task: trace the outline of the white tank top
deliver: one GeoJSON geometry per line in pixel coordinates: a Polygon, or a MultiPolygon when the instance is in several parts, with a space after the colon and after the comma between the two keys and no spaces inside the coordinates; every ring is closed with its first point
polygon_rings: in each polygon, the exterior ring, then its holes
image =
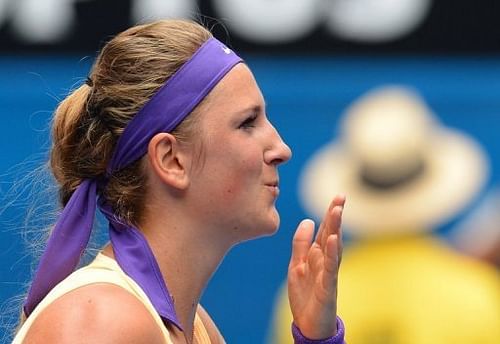
{"type": "MultiPolygon", "coordinates": [[[[162,333],[166,344],[172,344],[168,331],[149,299],[139,285],[123,272],[117,262],[111,258],[99,253],[92,263],[74,272],[55,287],[46,296],[37,306],[22,326],[16,335],[12,344],[21,344],[34,321],[41,312],[59,297],[80,287],[96,283],[110,283],[122,287],[140,300],[152,316],[162,333]]],[[[194,328],[193,343],[210,344],[210,339],[201,319],[196,313],[194,324],[194,328]]]]}

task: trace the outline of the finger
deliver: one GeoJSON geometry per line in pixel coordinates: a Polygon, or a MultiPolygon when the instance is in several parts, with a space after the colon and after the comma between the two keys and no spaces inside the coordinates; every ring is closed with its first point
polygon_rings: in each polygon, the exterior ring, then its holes
{"type": "Polygon", "coordinates": [[[331,212],[329,224],[329,228],[327,230],[327,234],[325,240],[326,242],[327,237],[332,234],[340,234],[341,230],[340,231],[341,226],[343,210],[343,206],[335,206],[332,210],[331,212]]]}
{"type": "Polygon", "coordinates": [[[345,205],[346,197],[345,195],[337,194],[332,200],[329,207],[329,210],[333,209],[335,206],[339,206],[342,207],[345,205]]]}
{"type": "Polygon", "coordinates": [[[324,242],[324,235],[325,231],[324,229],[327,224],[329,217],[329,213],[334,205],[334,201],[332,200],[327,210],[326,211],[322,221],[316,234],[315,241],[318,245],[321,245],[322,242],[324,242]]]}
{"type": "Polygon", "coordinates": [[[335,234],[339,236],[341,242],[341,222],[343,210],[343,207],[336,205],[331,209],[325,222],[324,231],[322,235],[321,244],[322,249],[325,253],[326,249],[326,244],[327,240],[330,235],[335,234]]]}
{"type": "Polygon", "coordinates": [[[298,226],[293,238],[292,245],[292,254],[290,262],[290,266],[294,266],[303,262],[307,259],[308,252],[313,238],[314,232],[314,222],[309,219],[304,219],[298,226]]]}
{"type": "Polygon", "coordinates": [[[342,210],[346,199],[344,195],[336,195],[332,200],[328,208],[325,213],[324,218],[321,224],[318,232],[316,237],[316,241],[320,246],[324,248],[326,244],[326,240],[328,236],[336,231],[336,227],[340,226],[340,220],[335,218],[338,217],[338,210],[336,211],[333,209],[340,207],[340,210],[342,210]]]}
{"type": "Polygon", "coordinates": [[[324,260],[325,258],[321,247],[315,243],[313,243],[310,248],[308,252],[307,261],[305,265],[306,271],[310,271],[313,276],[319,276],[322,272],[324,268],[324,260]]]}
{"type": "Polygon", "coordinates": [[[324,251],[326,255],[327,245],[327,240],[331,235],[335,235],[337,238],[337,253],[339,260],[339,265],[342,254],[343,246],[343,234],[341,226],[343,210],[343,207],[335,206],[331,212],[331,217],[328,223],[329,227],[325,227],[325,235],[323,251],[324,251]]]}
{"type": "Polygon", "coordinates": [[[320,225],[315,236],[314,243],[318,245],[320,247],[322,247],[322,242],[324,241],[324,237],[325,229],[324,231],[325,225],[325,218],[320,224],[320,225]]]}
{"type": "Polygon", "coordinates": [[[339,234],[340,230],[341,223],[341,219],[346,199],[345,195],[338,195],[333,199],[329,214],[330,216],[329,226],[327,229],[325,235],[324,240],[325,246],[327,238],[331,234],[339,234]]]}
{"type": "Polygon", "coordinates": [[[343,238],[342,219],[343,209],[342,207],[342,212],[340,213],[339,224],[337,231],[338,238],[337,247],[338,265],[340,265],[342,259],[343,251],[343,238]]]}
{"type": "Polygon", "coordinates": [[[324,261],[323,286],[327,293],[335,293],[337,289],[337,283],[338,273],[340,261],[339,250],[339,237],[335,234],[331,234],[327,239],[326,247],[326,251],[324,261]]]}

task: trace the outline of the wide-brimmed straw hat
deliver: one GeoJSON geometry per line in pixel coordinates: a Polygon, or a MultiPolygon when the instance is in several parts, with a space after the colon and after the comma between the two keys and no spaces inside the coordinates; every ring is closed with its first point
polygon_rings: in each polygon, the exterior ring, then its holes
{"type": "Polygon", "coordinates": [[[343,222],[347,230],[356,235],[377,235],[430,230],[456,215],[478,195],[487,180],[489,164],[482,149],[472,138],[456,130],[442,126],[420,96],[413,90],[400,86],[387,86],[370,91],[348,108],[342,122],[340,137],[320,148],[306,163],[300,179],[300,192],[304,207],[318,219],[322,219],[330,201],[335,194],[342,193],[348,197],[343,216],[343,222]]]}

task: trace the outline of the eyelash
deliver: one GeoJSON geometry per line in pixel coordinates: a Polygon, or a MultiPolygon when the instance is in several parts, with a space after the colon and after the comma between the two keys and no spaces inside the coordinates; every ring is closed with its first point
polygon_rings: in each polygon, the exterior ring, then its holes
{"type": "Polygon", "coordinates": [[[247,129],[255,127],[255,120],[256,120],[258,115],[255,113],[247,118],[240,124],[239,129],[247,129]]]}

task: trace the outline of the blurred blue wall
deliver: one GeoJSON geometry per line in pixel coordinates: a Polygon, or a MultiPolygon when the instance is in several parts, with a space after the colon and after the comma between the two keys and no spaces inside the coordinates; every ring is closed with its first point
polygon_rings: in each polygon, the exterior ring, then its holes
{"type": "MultiPolygon", "coordinates": [[[[492,172],[488,188],[500,186],[500,59],[486,58],[391,57],[374,59],[355,57],[330,58],[324,57],[287,57],[251,56],[246,59],[253,70],[266,98],[270,118],[294,152],[293,160],[281,168],[282,191],[278,204],[282,217],[281,229],[275,236],[246,243],[231,251],[211,282],[203,298],[204,304],[218,324],[228,343],[264,343],[267,334],[275,293],[286,275],[292,234],[297,223],[307,215],[301,207],[297,196],[297,181],[302,165],[309,155],[335,135],[339,117],[346,106],[369,89],[387,83],[409,85],[418,90],[445,125],[460,128],[476,138],[485,148],[492,162],[492,172]]],[[[26,166],[21,162],[43,156],[48,146],[48,125],[53,108],[70,88],[85,79],[91,62],[79,57],[12,57],[0,57],[0,191],[3,196],[12,187],[12,180],[21,178],[26,166]]],[[[13,199],[12,195],[2,199],[0,233],[0,303],[4,304],[1,316],[6,320],[6,300],[22,293],[29,278],[30,256],[21,239],[22,206],[6,207],[8,201],[13,199]]],[[[446,235],[446,227],[440,230],[446,235]]]]}

